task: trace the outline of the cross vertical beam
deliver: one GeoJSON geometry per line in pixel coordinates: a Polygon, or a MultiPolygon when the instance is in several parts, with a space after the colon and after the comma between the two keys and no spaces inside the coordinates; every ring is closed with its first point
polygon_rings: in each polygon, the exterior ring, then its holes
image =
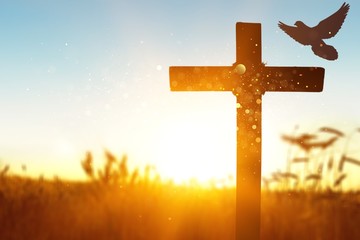
{"type": "MultiPolygon", "coordinates": [[[[237,190],[236,197],[237,201],[236,210],[236,239],[260,239],[260,223],[261,179],[261,110],[262,96],[263,92],[252,89],[245,85],[238,90],[233,91],[237,99],[237,181],[237,190]],[[241,90],[240,94],[236,93],[241,90]]],[[[241,64],[249,68],[257,67],[261,62],[261,25],[253,23],[244,24],[236,23],[236,35],[242,37],[237,37],[236,42],[236,61],[235,65],[241,64]]]]}
{"type": "Polygon", "coordinates": [[[317,92],[322,92],[325,69],[317,67],[268,67],[263,64],[261,58],[261,23],[236,23],[236,61],[233,66],[209,67],[191,67],[187,66],[177,67],[170,67],[170,87],[172,91],[230,91],[236,96],[237,104],[237,171],[236,216],[236,240],[260,240],[261,177],[261,150],[262,134],[261,129],[262,95],[267,91],[317,92]]]}

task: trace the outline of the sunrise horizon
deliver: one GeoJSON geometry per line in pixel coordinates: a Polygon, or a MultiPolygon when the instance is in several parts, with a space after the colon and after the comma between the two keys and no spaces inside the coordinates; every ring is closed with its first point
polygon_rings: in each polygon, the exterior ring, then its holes
{"type": "MultiPolygon", "coordinates": [[[[277,25],[279,21],[290,25],[300,19],[310,25],[314,25],[339,8],[343,2],[332,2],[325,8],[321,2],[306,1],[301,3],[253,1],[231,1],[232,7],[221,2],[204,5],[199,2],[175,3],[141,3],[119,3],[111,0],[104,5],[91,0],[88,4],[76,3],[42,3],[18,5],[13,3],[4,4],[1,24],[5,33],[0,50],[3,54],[0,89],[0,133],[0,168],[10,164],[11,172],[23,174],[22,165],[26,166],[26,174],[33,175],[83,177],[79,162],[87,151],[92,151],[100,166],[105,148],[117,155],[127,154],[135,166],[156,165],[159,172],[167,177],[209,179],[213,177],[236,176],[236,99],[232,93],[196,92],[178,93],[170,91],[168,70],[170,66],[232,66],[236,60],[236,22],[262,23],[262,60],[266,66],[317,66],[325,69],[324,90],[320,93],[267,93],[263,96],[262,105],[262,172],[264,177],[270,177],[272,173],[286,170],[289,145],[280,138],[284,134],[290,134],[296,126],[300,126],[299,132],[313,132],[324,126],[333,127],[350,134],[359,126],[360,115],[355,103],[359,101],[357,91],[357,80],[358,37],[351,34],[355,30],[360,19],[357,15],[358,3],[350,0],[351,9],[338,35],[326,42],[335,46],[339,53],[337,61],[328,61],[314,55],[310,47],[302,46],[285,34],[277,25]],[[312,5],[314,9],[308,10],[307,5],[312,5]]],[[[351,158],[357,159],[359,154],[356,149],[357,135],[352,140],[351,158]]],[[[356,165],[346,165],[345,170],[358,175],[356,165]]],[[[344,179],[344,183],[358,187],[358,180],[344,179]]]]}

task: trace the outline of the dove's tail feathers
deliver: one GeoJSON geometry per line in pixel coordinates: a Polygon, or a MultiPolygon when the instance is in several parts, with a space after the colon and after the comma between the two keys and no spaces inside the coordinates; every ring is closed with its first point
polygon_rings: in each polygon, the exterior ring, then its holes
{"type": "Polygon", "coordinates": [[[338,53],[336,49],[332,46],[328,45],[323,42],[320,42],[322,43],[312,45],[312,49],[315,55],[316,55],[322,58],[329,60],[336,60],[338,57],[338,53]]]}

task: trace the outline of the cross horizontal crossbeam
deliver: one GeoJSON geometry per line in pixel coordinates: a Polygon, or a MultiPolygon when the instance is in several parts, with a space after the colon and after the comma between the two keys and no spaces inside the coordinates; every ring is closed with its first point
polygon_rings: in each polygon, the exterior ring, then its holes
{"type": "MultiPolygon", "coordinates": [[[[171,91],[235,91],[240,86],[249,82],[250,81],[246,81],[250,74],[245,74],[241,76],[236,72],[236,66],[226,67],[210,66],[212,67],[200,67],[183,66],[179,67],[170,67],[170,77],[171,81],[170,86],[171,91]]],[[[323,81],[314,81],[314,79],[324,79],[324,69],[316,67],[269,67],[265,66],[259,68],[257,72],[252,77],[252,83],[256,82],[256,85],[264,91],[305,92],[321,92],[323,89],[323,81]]]]}

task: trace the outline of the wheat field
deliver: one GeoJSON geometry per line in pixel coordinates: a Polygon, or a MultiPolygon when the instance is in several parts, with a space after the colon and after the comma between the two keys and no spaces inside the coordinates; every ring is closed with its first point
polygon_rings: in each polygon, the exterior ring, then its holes
{"type": "MultiPolygon", "coordinates": [[[[128,169],[126,155],[119,160],[109,152],[105,152],[107,160],[102,168],[97,171],[93,165],[92,156],[89,152],[80,164],[89,180],[85,182],[71,182],[59,179],[32,179],[8,174],[6,167],[1,171],[0,180],[0,239],[5,240],[35,239],[70,240],[96,239],[113,240],[202,240],[220,240],[235,239],[235,187],[204,187],[196,185],[177,185],[170,181],[161,180],[159,176],[151,177],[150,168],[145,168],[143,172],[128,169]]],[[[300,189],[290,190],[266,190],[262,191],[261,226],[261,239],[270,239],[287,240],[298,239],[331,240],[360,239],[360,193],[331,190],[313,191],[300,189]]]]}

